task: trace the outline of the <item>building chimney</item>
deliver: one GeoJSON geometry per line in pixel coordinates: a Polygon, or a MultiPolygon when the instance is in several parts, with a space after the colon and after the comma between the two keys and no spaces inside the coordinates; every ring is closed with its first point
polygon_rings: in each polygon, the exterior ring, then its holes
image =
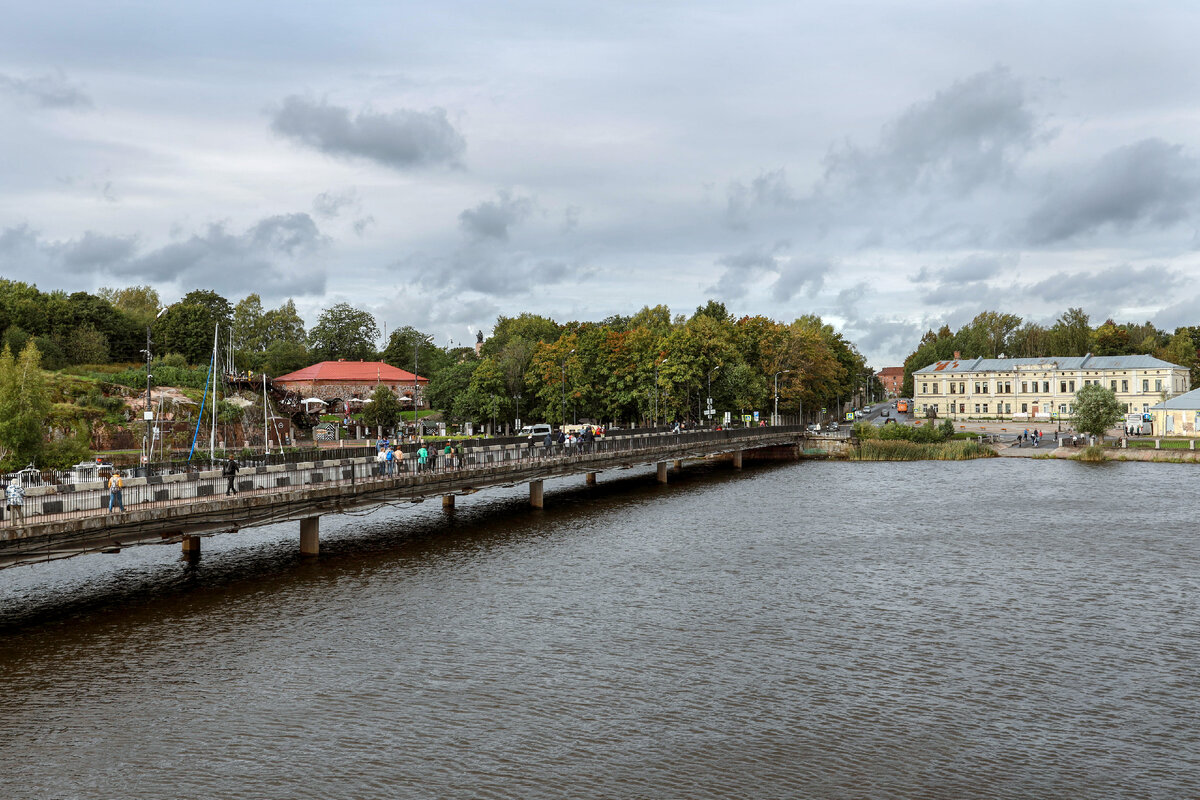
{"type": "Polygon", "coordinates": [[[959,351],[954,351],[953,357],[956,361],[961,359],[961,352],[959,351]]]}

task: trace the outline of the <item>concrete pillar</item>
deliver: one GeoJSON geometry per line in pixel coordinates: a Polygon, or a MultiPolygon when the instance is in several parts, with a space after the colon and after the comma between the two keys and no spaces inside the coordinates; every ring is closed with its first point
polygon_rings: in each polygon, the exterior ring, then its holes
{"type": "Polygon", "coordinates": [[[444,509],[453,509],[455,506],[455,495],[444,495],[442,499],[442,505],[444,509]]]}
{"type": "Polygon", "coordinates": [[[737,469],[741,469],[743,465],[743,453],[741,450],[733,451],[733,466],[737,469]]]}
{"type": "Polygon", "coordinates": [[[316,556],[319,552],[319,516],[315,516],[302,519],[300,525],[300,551],[302,555],[316,556]]]}
{"type": "Polygon", "coordinates": [[[537,480],[529,482],[530,496],[530,505],[535,508],[543,508],[543,480],[537,480]]]}
{"type": "Polygon", "coordinates": [[[597,473],[587,473],[585,478],[586,484],[590,486],[596,484],[596,477],[597,473]]]}
{"type": "Polygon", "coordinates": [[[657,468],[657,473],[656,477],[658,483],[665,484],[668,482],[667,469],[667,462],[658,462],[656,466],[657,468]]]}
{"type": "Polygon", "coordinates": [[[676,471],[682,470],[683,466],[683,460],[675,460],[673,466],[676,471]]]}
{"type": "Polygon", "coordinates": [[[201,551],[201,537],[197,536],[185,536],[182,539],[182,551],[183,555],[191,557],[199,556],[201,551]]]}

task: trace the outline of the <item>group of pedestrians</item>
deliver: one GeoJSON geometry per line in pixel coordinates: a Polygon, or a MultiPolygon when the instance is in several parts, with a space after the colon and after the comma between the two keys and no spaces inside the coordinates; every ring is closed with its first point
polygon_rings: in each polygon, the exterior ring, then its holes
{"type": "MultiPolygon", "coordinates": [[[[382,439],[378,441],[377,466],[377,476],[393,476],[399,471],[397,464],[405,457],[399,446],[391,444],[388,440],[382,439]]],[[[439,451],[436,447],[431,447],[421,441],[416,453],[416,472],[420,474],[436,470],[439,451]]],[[[461,469],[464,463],[462,443],[448,440],[440,452],[443,458],[443,469],[461,469]]]]}
{"type": "Polygon", "coordinates": [[[578,433],[572,432],[568,433],[561,430],[556,434],[548,431],[543,441],[543,447],[546,454],[560,453],[573,454],[582,454],[593,450],[596,434],[593,428],[587,427],[578,433]]]}
{"type": "MultiPolygon", "coordinates": [[[[1033,445],[1036,449],[1039,446],[1043,436],[1042,431],[1035,429],[1032,433],[1029,429],[1025,429],[1022,434],[1018,437],[1018,441],[1026,444],[1032,441],[1033,445]]],[[[1055,433],[1055,441],[1057,441],[1057,433],[1055,433]]]]}

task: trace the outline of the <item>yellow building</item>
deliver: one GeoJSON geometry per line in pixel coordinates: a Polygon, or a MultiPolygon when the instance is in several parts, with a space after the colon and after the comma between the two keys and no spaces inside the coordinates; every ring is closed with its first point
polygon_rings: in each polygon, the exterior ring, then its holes
{"type": "Polygon", "coordinates": [[[1200,436],[1200,388],[1151,406],[1150,412],[1153,417],[1153,431],[1156,436],[1173,436],[1196,437],[1200,436]]]}
{"type": "Polygon", "coordinates": [[[914,372],[914,415],[919,416],[997,418],[1034,421],[1067,418],[1074,413],[1075,393],[1085,385],[1096,383],[1112,389],[1127,413],[1149,413],[1152,405],[1191,389],[1189,369],[1146,355],[1022,358],[981,358],[961,359],[957,358],[932,364],[914,372]]]}

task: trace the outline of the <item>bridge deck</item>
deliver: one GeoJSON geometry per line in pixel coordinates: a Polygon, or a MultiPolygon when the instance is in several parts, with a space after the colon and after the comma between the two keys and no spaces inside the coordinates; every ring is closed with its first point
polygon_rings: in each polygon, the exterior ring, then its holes
{"type": "Polygon", "coordinates": [[[805,434],[798,426],[783,427],[637,435],[599,439],[588,452],[568,453],[540,446],[474,447],[467,451],[461,465],[448,465],[440,454],[434,471],[418,472],[413,456],[395,463],[396,475],[378,475],[378,462],[364,458],[260,468],[238,475],[236,495],[225,497],[227,480],[215,472],[129,480],[123,494],[128,511],[107,513],[108,492],[98,483],[29,497],[25,525],[15,525],[11,515],[0,527],[0,567],[67,556],[143,542],[177,540],[182,537],[307,518],[398,501],[420,502],[430,497],[470,494],[482,489],[633,466],[772,447],[794,447],[799,454],[805,434]]]}

